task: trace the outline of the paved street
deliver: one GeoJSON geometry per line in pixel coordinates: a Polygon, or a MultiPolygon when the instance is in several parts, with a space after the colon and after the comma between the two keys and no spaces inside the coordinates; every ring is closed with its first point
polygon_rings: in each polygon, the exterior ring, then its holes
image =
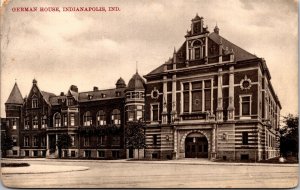
{"type": "MultiPolygon", "coordinates": [[[[64,171],[52,173],[16,174],[2,174],[2,182],[7,187],[16,188],[20,187],[27,188],[140,188],[144,187],[181,188],[212,188],[210,187],[237,188],[245,187],[252,188],[256,187],[263,188],[284,188],[297,186],[298,180],[298,165],[289,165],[243,164],[215,163],[205,160],[162,161],[158,162],[152,161],[128,161],[124,160],[112,161],[102,161],[98,160],[94,161],[46,160],[13,160],[13,162],[29,162],[31,166],[42,165],[46,168],[61,166],[73,166],[88,167],[88,170],[80,171],[64,171]]],[[[4,161],[9,163],[9,160],[4,161]]]]}

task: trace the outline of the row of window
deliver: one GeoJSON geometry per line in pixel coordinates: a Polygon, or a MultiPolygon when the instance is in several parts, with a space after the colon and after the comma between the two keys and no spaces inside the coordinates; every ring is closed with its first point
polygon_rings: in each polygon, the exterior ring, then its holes
{"type": "MultiPolygon", "coordinates": [[[[107,137],[105,136],[101,136],[97,137],[97,144],[100,145],[106,145],[107,141],[107,137]]],[[[114,145],[120,145],[120,140],[121,140],[120,136],[113,136],[111,144],[114,145]]],[[[91,145],[90,143],[91,139],[90,137],[83,137],[83,144],[86,148],[87,147],[91,145]]]]}
{"type": "MultiPolygon", "coordinates": [[[[37,136],[33,136],[31,143],[33,147],[34,146],[38,147],[39,145],[43,147],[47,146],[46,145],[46,137],[44,137],[38,138],[37,136]]],[[[24,136],[23,146],[27,147],[30,146],[29,136],[24,136]]]]}

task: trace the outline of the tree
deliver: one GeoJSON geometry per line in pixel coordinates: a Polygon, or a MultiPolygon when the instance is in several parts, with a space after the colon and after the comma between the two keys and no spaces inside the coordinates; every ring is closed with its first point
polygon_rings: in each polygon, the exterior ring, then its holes
{"type": "Polygon", "coordinates": [[[6,157],[6,154],[7,150],[11,150],[13,146],[13,141],[12,137],[4,133],[2,133],[1,138],[1,145],[2,157],[6,157]]]}
{"type": "Polygon", "coordinates": [[[59,154],[59,158],[61,157],[61,153],[62,149],[66,149],[70,147],[72,144],[72,139],[70,135],[68,134],[62,134],[58,136],[57,144],[56,144],[58,148],[59,154]]]}
{"type": "Polygon", "coordinates": [[[125,132],[126,146],[129,149],[138,149],[138,160],[139,158],[139,150],[145,148],[146,148],[145,133],[145,124],[139,120],[138,122],[128,122],[127,125],[125,132]]]}
{"type": "Polygon", "coordinates": [[[281,154],[285,156],[290,152],[295,155],[296,155],[297,157],[299,148],[298,145],[298,116],[293,115],[291,114],[287,114],[289,115],[285,116],[283,121],[284,125],[280,130],[281,137],[280,138],[280,150],[281,154]]]}

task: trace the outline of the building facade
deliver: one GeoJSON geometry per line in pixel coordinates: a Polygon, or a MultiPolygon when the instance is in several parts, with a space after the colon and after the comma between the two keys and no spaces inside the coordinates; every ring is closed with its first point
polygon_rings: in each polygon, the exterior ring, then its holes
{"type": "Polygon", "coordinates": [[[201,158],[230,160],[262,160],[271,158],[279,155],[279,126],[281,105],[271,83],[271,76],[264,59],[258,57],[244,50],[222,37],[217,25],[212,33],[205,27],[203,18],[197,15],[191,22],[191,28],[185,36],[185,40],[181,46],[168,61],[144,76],[145,80],[137,72],[132,76],[127,87],[122,77],[118,80],[114,89],[100,90],[96,87],[91,91],[85,92],[79,92],[76,86],[72,85],[66,94],[62,93],[58,96],[41,90],[37,87],[37,81],[33,79],[33,84],[28,97],[23,98],[16,83],[5,105],[9,131],[16,139],[16,143],[9,155],[20,157],[60,157],[117,159],[122,158],[135,157],[137,150],[127,150],[125,146],[126,139],[124,133],[127,122],[142,120],[146,123],[145,135],[147,147],[141,151],[144,158],[153,159],[201,158]],[[69,134],[72,138],[73,146],[67,149],[59,150],[55,144],[60,134],[69,134]]]}

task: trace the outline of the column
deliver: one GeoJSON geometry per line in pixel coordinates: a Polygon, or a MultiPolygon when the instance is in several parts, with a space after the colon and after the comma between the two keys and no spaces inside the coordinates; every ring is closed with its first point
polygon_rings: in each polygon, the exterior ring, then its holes
{"type": "Polygon", "coordinates": [[[172,110],[171,115],[172,113],[172,118],[176,118],[177,117],[176,114],[177,116],[176,107],[176,75],[175,73],[172,77],[172,110]]]}
{"type": "Polygon", "coordinates": [[[223,121],[223,102],[222,87],[222,68],[219,68],[218,75],[218,88],[217,93],[218,91],[217,97],[218,97],[217,101],[218,101],[216,113],[217,115],[217,121],[223,121]]]}
{"type": "Polygon", "coordinates": [[[229,103],[227,111],[228,115],[228,120],[234,120],[234,109],[235,111],[234,104],[234,66],[231,66],[229,70],[230,71],[229,74],[229,103]]]}
{"type": "Polygon", "coordinates": [[[173,131],[173,159],[177,159],[177,130],[176,126],[174,126],[173,131]]]}
{"type": "Polygon", "coordinates": [[[49,150],[49,143],[50,145],[49,138],[49,134],[47,134],[46,137],[46,157],[48,157],[50,153],[49,150]]]}
{"type": "Polygon", "coordinates": [[[56,143],[55,152],[55,156],[58,157],[58,148],[57,144],[58,138],[58,134],[56,134],[56,143]]]}
{"type": "Polygon", "coordinates": [[[212,140],[211,145],[211,159],[215,159],[216,157],[216,125],[213,125],[212,134],[212,138],[211,142],[212,140]]]}
{"type": "Polygon", "coordinates": [[[163,105],[162,120],[162,124],[167,124],[167,76],[163,76],[163,105]]]}

